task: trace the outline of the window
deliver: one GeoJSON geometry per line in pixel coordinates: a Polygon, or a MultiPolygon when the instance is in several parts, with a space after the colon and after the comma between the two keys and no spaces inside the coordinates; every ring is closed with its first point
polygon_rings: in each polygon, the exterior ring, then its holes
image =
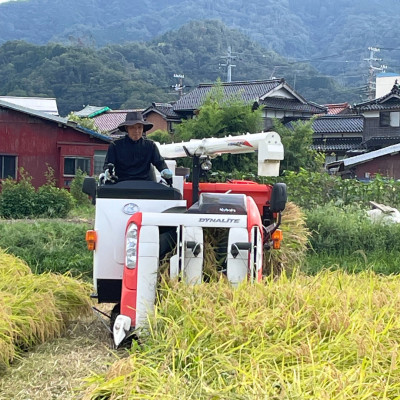
{"type": "Polygon", "coordinates": [[[5,179],[10,177],[14,179],[16,179],[16,156],[2,155],[0,155],[0,177],[1,179],[5,179]]]}
{"type": "Polygon", "coordinates": [[[391,126],[390,125],[390,112],[381,112],[380,115],[380,126],[385,127],[391,126]]]}
{"type": "Polygon", "coordinates": [[[69,175],[74,176],[76,175],[76,171],[79,169],[89,175],[90,173],[90,163],[91,159],[89,158],[68,157],[64,157],[64,175],[69,175]]]}
{"type": "Polygon", "coordinates": [[[390,115],[390,126],[393,127],[399,127],[400,123],[400,113],[398,112],[391,112],[390,115]]]}
{"type": "Polygon", "coordinates": [[[101,150],[97,150],[94,154],[94,175],[98,175],[103,172],[103,167],[105,160],[106,155],[106,151],[101,150]]]}
{"type": "Polygon", "coordinates": [[[380,126],[385,127],[399,127],[400,125],[400,112],[381,112],[380,115],[380,126]]]}

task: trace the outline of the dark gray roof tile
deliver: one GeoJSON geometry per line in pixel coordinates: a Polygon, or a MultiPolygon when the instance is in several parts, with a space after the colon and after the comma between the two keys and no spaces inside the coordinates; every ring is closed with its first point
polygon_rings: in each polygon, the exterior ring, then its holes
{"type": "Polygon", "coordinates": [[[314,139],[311,148],[318,151],[322,151],[326,152],[331,151],[344,151],[356,149],[360,147],[362,140],[361,136],[360,138],[324,138],[314,139]]]}
{"type": "Polygon", "coordinates": [[[268,97],[258,103],[262,105],[267,109],[281,110],[299,112],[304,112],[314,114],[324,113],[328,110],[324,107],[311,102],[308,102],[304,104],[299,101],[295,99],[288,99],[280,98],[268,97]]]}
{"type": "Polygon", "coordinates": [[[167,118],[180,120],[180,116],[174,112],[173,105],[168,103],[153,103],[152,106],[148,107],[143,113],[144,116],[149,113],[149,112],[154,111],[158,112],[167,118]]]}
{"type": "MultiPolygon", "coordinates": [[[[232,82],[226,83],[222,83],[221,86],[226,97],[238,95],[246,102],[251,102],[258,101],[260,97],[266,94],[284,82],[282,79],[271,79],[273,80],[255,81],[232,82]]],[[[189,93],[180,98],[173,106],[174,111],[184,111],[195,110],[200,107],[215,84],[201,84],[189,93]]]]}
{"type": "Polygon", "coordinates": [[[316,134],[343,133],[363,133],[364,125],[364,116],[356,116],[344,115],[342,116],[336,115],[332,116],[323,116],[319,117],[314,120],[312,125],[313,129],[316,134]]]}

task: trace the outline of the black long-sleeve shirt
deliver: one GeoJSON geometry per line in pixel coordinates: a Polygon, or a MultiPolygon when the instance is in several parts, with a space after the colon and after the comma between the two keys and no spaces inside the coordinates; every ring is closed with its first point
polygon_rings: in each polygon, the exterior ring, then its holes
{"type": "Polygon", "coordinates": [[[127,134],[125,137],[117,140],[109,145],[104,165],[104,170],[110,162],[115,165],[115,172],[119,180],[119,181],[130,180],[151,180],[151,164],[153,164],[160,172],[168,167],[163,158],[160,154],[157,145],[151,140],[143,138],[143,137],[136,141],[132,140],[127,134]]]}

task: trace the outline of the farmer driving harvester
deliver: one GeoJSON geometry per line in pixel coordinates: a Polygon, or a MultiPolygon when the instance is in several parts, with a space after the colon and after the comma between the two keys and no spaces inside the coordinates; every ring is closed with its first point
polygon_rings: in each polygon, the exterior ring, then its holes
{"type": "Polygon", "coordinates": [[[162,177],[172,186],[172,174],[160,153],[158,148],[152,140],[143,137],[143,133],[152,128],[153,124],[144,120],[143,115],[139,112],[128,112],[125,121],[119,125],[119,129],[127,134],[124,137],[113,142],[109,146],[105,160],[104,167],[105,171],[115,168],[115,171],[109,171],[111,175],[115,173],[116,177],[118,181],[133,180],[154,180],[153,170],[151,165],[154,165],[160,172],[162,177]]]}

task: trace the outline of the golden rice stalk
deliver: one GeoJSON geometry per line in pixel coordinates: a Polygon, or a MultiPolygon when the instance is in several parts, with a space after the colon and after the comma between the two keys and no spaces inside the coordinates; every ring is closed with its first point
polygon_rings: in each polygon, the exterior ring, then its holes
{"type": "Polygon", "coordinates": [[[293,279],[283,275],[276,279],[268,278],[264,282],[252,285],[244,283],[235,289],[223,280],[192,286],[174,281],[167,287],[163,287],[164,297],[151,321],[148,334],[140,345],[134,343],[130,357],[121,360],[110,368],[107,374],[94,376],[90,381],[84,400],[117,399],[281,399],[349,399],[398,398],[400,391],[400,359],[398,352],[400,337],[400,276],[380,276],[368,271],[358,275],[326,270],[315,276],[306,276],[300,273],[293,279]]]}
{"type": "Polygon", "coordinates": [[[91,286],[66,276],[53,274],[33,275],[24,262],[17,258],[0,251],[0,352],[0,361],[12,360],[17,352],[28,348],[60,335],[70,320],[83,314],[91,312],[89,292],[91,286]]]}
{"type": "Polygon", "coordinates": [[[13,359],[15,352],[13,342],[13,327],[11,317],[11,313],[9,309],[5,304],[4,299],[0,298],[0,369],[8,364],[9,360],[13,359]]]}
{"type": "Polygon", "coordinates": [[[263,274],[269,276],[278,276],[284,271],[289,275],[295,272],[305,259],[310,233],[306,226],[305,216],[301,209],[294,202],[288,202],[285,209],[282,214],[282,221],[279,229],[283,230],[283,240],[281,244],[281,249],[277,250],[273,249],[264,251],[264,265],[263,274]]]}
{"type": "Polygon", "coordinates": [[[23,276],[28,275],[32,273],[29,267],[26,263],[14,256],[6,253],[3,249],[0,249],[0,279],[4,275],[13,274],[16,276],[23,276]]]}

